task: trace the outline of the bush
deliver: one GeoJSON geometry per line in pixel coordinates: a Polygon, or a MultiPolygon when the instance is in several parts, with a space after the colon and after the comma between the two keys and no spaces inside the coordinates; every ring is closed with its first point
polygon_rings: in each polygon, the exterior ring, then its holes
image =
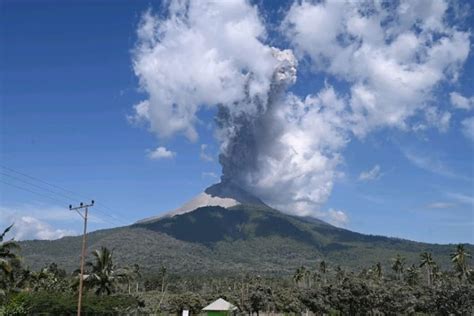
{"type": "MultiPolygon", "coordinates": [[[[14,295],[0,311],[0,315],[10,316],[17,315],[33,315],[37,314],[46,315],[75,315],[77,312],[77,296],[63,293],[50,293],[42,291],[40,292],[24,292],[14,295]]],[[[87,295],[83,298],[82,311],[84,315],[113,315],[124,314],[124,312],[137,310],[140,304],[136,297],[125,295],[101,296],[87,295]]]]}

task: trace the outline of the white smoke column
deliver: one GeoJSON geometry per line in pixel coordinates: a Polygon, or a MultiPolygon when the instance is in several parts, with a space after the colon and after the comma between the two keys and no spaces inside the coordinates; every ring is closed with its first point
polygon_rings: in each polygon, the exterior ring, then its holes
{"type": "Polygon", "coordinates": [[[264,44],[265,28],[259,18],[257,10],[244,1],[224,1],[216,2],[194,1],[189,3],[172,1],[167,19],[159,19],[149,12],[145,14],[138,32],[139,40],[134,56],[134,68],[142,87],[149,95],[148,99],[136,105],[134,120],[144,120],[150,124],[150,129],[160,137],[167,137],[181,132],[193,141],[197,136],[194,127],[200,107],[218,106],[216,137],[220,143],[220,162],[223,167],[222,181],[230,181],[255,194],[269,204],[280,208],[285,211],[301,214],[315,213],[330,194],[336,167],[340,159],[335,151],[344,143],[327,114],[318,115],[322,107],[337,99],[332,88],[316,97],[302,101],[286,92],[287,87],[295,82],[297,62],[291,50],[280,50],[264,44]],[[313,119],[319,122],[315,127],[313,119]]]}

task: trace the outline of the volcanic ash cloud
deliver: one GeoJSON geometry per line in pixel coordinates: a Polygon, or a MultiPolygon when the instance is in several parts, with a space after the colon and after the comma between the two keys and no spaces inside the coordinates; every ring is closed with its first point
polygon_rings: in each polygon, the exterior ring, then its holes
{"type": "Polygon", "coordinates": [[[256,7],[243,0],[223,1],[171,1],[166,13],[159,17],[146,11],[138,28],[138,41],[133,54],[133,67],[147,98],[134,106],[133,121],[146,123],[151,131],[161,139],[180,134],[194,142],[198,137],[195,127],[200,109],[217,107],[215,134],[220,146],[219,162],[222,166],[222,181],[231,182],[254,194],[270,205],[290,213],[325,216],[320,210],[330,194],[338,174],[337,168],[342,161],[341,152],[352,137],[362,137],[375,130],[386,127],[410,131],[436,127],[442,131],[448,128],[451,114],[431,103],[433,90],[444,80],[454,80],[469,51],[469,34],[447,24],[444,18],[447,6],[445,1],[427,11],[418,6],[408,9],[412,2],[383,6],[370,2],[352,2],[330,1],[319,3],[297,2],[291,7],[280,28],[293,49],[279,49],[268,45],[266,29],[256,7]],[[328,83],[318,91],[303,98],[293,94],[287,90],[297,79],[298,59],[310,64],[307,68],[328,79],[336,77],[348,86],[344,94],[337,91],[328,83]],[[325,21],[323,29],[318,27],[318,22],[325,21]],[[416,25],[420,32],[412,32],[416,25]]]}

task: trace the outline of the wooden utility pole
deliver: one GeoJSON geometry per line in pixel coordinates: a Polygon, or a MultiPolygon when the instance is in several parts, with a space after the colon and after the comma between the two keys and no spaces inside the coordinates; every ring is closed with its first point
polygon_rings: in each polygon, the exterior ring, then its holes
{"type": "Polygon", "coordinates": [[[73,208],[72,205],[69,205],[69,209],[77,212],[84,220],[84,227],[82,245],[81,259],[80,272],[79,289],[78,302],[77,315],[79,316],[81,315],[82,297],[83,286],[84,274],[84,270],[86,250],[86,238],[87,228],[88,212],[88,208],[94,206],[94,200],[92,200],[90,204],[85,204],[81,202],[79,206],[73,208]],[[85,209],[84,214],[82,214],[81,209],[85,209]]]}

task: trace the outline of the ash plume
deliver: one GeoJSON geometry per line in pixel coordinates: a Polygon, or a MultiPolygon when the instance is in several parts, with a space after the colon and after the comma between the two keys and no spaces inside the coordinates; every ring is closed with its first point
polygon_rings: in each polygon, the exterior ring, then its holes
{"type": "Polygon", "coordinates": [[[267,31],[257,7],[244,0],[204,1],[170,1],[167,12],[160,17],[149,11],[144,14],[137,31],[138,41],[133,53],[133,68],[147,99],[135,105],[131,121],[145,122],[160,140],[180,134],[195,142],[198,136],[195,126],[201,109],[217,107],[215,135],[220,147],[219,161],[222,166],[221,182],[234,184],[261,198],[264,202],[281,210],[300,215],[313,215],[346,222],[347,218],[341,210],[320,211],[339,176],[338,167],[343,160],[341,153],[352,137],[364,138],[368,133],[384,128],[394,128],[409,132],[435,127],[442,132],[449,128],[451,113],[432,102],[434,90],[444,80],[456,81],[459,69],[469,54],[469,33],[446,23],[447,2],[439,1],[425,8],[416,1],[403,2],[392,6],[383,6],[375,2],[328,1],[322,2],[295,2],[282,22],[280,30],[290,44],[289,49],[280,49],[268,45],[267,31]],[[288,91],[297,78],[298,60],[304,60],[312,71],[328,80],[337,78],[349,87],[341,92],[328,83],[312,94],[301,97],[288,91]]]}

